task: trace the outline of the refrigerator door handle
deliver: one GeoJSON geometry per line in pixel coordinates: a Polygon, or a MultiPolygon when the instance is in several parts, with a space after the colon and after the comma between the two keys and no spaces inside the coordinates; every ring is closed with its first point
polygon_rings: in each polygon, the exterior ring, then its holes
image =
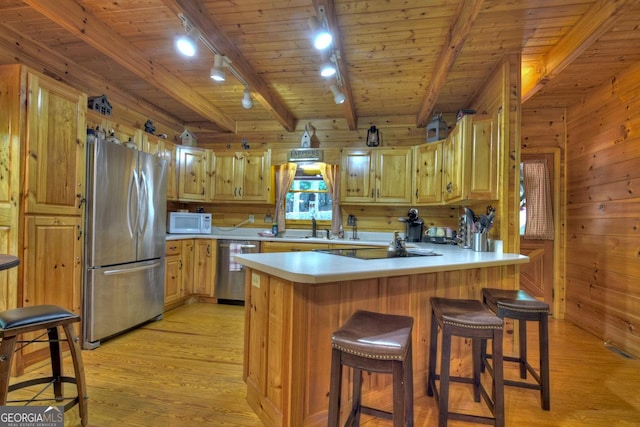
{"type": "Polygon", "coordinates": [[[128,194],[126,210],[127,214],[127,223],[130,235],[130,236],[134,236],[137,232],[138,224],[137,225],[138,210],[138,206],[136,206],[136,210],[133,219],[132,216],[132,201],[133,197],[134,187],[135,186],[137,191],[137,174],[135,170],[131,174],[129,182],[128,194]]]}
{"type": "Polygon", "coordinates": [[[143,170],[140,173],[140,182],[139,186],[140,190],[140,196],[138,202],[139,217],[138,234],[143,235],[146,231],[148,223],[148,215],[149,197],[148,184],[146,176],[143,170]]]}
{"type": "Polygon", "coordinates": [[[122,274],[128,274],[134,272],[142,271],[151,269],[159,267],[162,264],[158,262],[147,265],[138,267],[130,268],[120,269],[105,271],[104,274],[106,276],[122,274]]]}

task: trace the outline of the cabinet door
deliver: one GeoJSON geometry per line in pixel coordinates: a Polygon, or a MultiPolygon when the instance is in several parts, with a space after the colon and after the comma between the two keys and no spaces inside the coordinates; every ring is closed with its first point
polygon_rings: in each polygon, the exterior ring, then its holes
{"type": "Polygon", "coordinates": [[[261,152],[247,152],[242,154],[242,173],[240,177],[242,183],[240,196],[243,201],[268,201],[270,188],[270,158],[269,153],[261,152]]]}
{"type": "Polygon", "coordinates": [[[411,187],[412,183],[411,166],[411,149],[407,148],[401,149],[384,149],[376,150],[376,165],[375,176],[376,180],[375,199],[377,203],[411,203],[411,187]]]}
{"type": "Polygon", "coordinates": [[[167,200],[178,200],[178,180],[177,171],[178,167],[177,150],[177,145],[168,141],[163,141],[162,156],[167,162],[167,200]]]}
{"type": "Polygon", "coordinates": [[[164,140],[155,136],[144,133],[142,136],[142,151],[150,154],[157,155],[161,155],[163,152],[164,140]]]}
{"type": "Polygon", "coordinates": [[[25,220],[26,232],[25,239],[26,243],[23,254],[24,276],[22,305],[31,306],[46,304],[58,305],[79,314],[81,309],[82,248],[83,237],[81,225],[82,221],[79,217],[62,217],[34,216],[28,215],[25,220]]]}
{"type": "Polygon", "coordinates": [[[178,151],[179,157],[179,192],[178,196],[179,200],[192,201],[206,201],[207,165],[207,155],[206,150],[188,147],[179,147],[178,151]]]}
{"type": "Polygon", "coordinates": [[[499,129],[500,112],[493,117],[472,120],[469,139],[471,154],[471,160],[468,165],[469,169],[469,182],[468,193],[465,198],[476,200],[496,200],[498,197],[498,156],[500,140],[499,129]]]}
{"type": "Polygon", "coordinates": [[[415,173],[414,192],[414,203],[419,204],[439,204],[442,199],[442,169],[441,165],[442,159],[442,142],[439,141],[421,145],[414,148],[414,169],[415,173]]]}
{"type": "Polygon", "coordinates": [[[86,107],[87,103],[87,96],[54,80],[27,73],[29,89],[27,100],[28,113],[27,118],[28,133],[25,142],[25,213],[32,213],[58,215],[82,215],[81,203],[85,196],[86,107]]]}
{"type": "Polygon", "coordinates": [[[240,185],[236,181],[237,176],[242,176],[242,165],[237,153],[228,152],[222,153],[215,153],[214,171],[212,177],[214,184],[214,192],[213,199],[218,201],[223,200],[234,200],[240,197],[241,193],[240,185]]]}
{"type": "Polygon", "coordinates": [[[463,158],[464,154],[463,137],[463,130],[465,121],[463,118],[456,126],[448,137],[443,143],[443,161],[442,184],[443,188],[442,192],[443,196],[443,201],[448,202],[456,201],[462,199],[463,171],[463,158]]]}
{"type": "Polygon", "coordinates": [[[375,197],[374,191],[373,170],[375,160],[373,157],[372,150],[344,150],[342,157],[341,186],[341,202],[373,202],[375,197]]]}
{"type": "Polygon", "coordinates": [[[193,293],[208,296],[213,296],[216,264],[216,240],[210,239],[195,239],[194,246],[194,272],[193,293]]]}
{"type": "Polygon", "coordinates": [[[182,263],[182,270],[181,297],[188,296],[193,292],[194,284],[194,239],[186,239],[182,241],[181,257],[182,263]]]}
{"type": "Polygon", "coordinates": [[[179,255],[167,255],[165,259],[165,282],[164,301],[165,307],[175,302],[181,298],[182,270],[182,265],[181,256],[179,255]]]}

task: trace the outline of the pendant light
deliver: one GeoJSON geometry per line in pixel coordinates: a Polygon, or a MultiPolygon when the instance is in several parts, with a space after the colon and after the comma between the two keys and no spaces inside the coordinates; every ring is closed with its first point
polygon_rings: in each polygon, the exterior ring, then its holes
{"type": "Polygon", "coordinates": [[[251,109],[253,106],[253,101],[248,87],[245,87],[243,94],[243,97],[241,103],[243,108],[246,109],[251,109]]]}

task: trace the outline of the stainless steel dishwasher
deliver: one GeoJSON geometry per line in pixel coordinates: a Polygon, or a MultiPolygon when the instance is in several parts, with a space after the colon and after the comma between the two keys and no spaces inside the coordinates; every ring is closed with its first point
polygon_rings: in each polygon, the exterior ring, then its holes
{"type": "Polygon", "coordinates": [[[217,253],[217,269],[215,290],[214,295],[220,303],[237,304],[243,304],[245,299],[245,270],[244,266],[234,261],[233,255],[243,253],[255,253],[259,252],[259,241],[242,240],[222,240],[218,240],[217,253]]]}

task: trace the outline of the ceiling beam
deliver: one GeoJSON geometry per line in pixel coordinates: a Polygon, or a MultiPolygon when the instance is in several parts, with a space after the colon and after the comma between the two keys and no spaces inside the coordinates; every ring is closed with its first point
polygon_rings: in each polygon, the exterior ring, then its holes
{"type": "Polygon", "coordinates": [[[164,0],[165,5],[176,14],[183,13],[195,27],[200,31],[201,35],[218,53],[226,56],[231,62],[233,68],[238,74],[249,86],[254,97],[287,131],[291,132],[295,130],[296,120],[294,116],[284,104],[278,95],[272,91],[263,78],[253,68],[241,54],[233,42],[222,29],[219,25],[212,20],[210,15],[199,0],[164,0]]]}
{"type": "Polygon", "coordinates": [[[187,84],[177,78],[142,51],[134,47],[87,11],[73,0],[58,0],[54,2],[33,0],[23,1],[35,10],[73,34],[130,71],[140,77],[205,118],[217,124],[225,130],[235,132],[235,122],[214,105],[209,102],[187,84]]]}
{"type": "Polygon", "coordinates": [[[542,60],[542,64],[532,71],[532,78],[524,78],[521,102],[524,103],[543,88],[550,81],[557,76],[615,24],[615,22],[638,0],[622,0],[618,1],[601,1],[595,2],[585,15],[566,34],[557,44],[552,47],[542,60]]]}
{"type": "Polygon", "coordinates": [[[314,0],[313,3],[317,16],[320,16],[320,8],[323,7],[325,11],[325,15],[327,19],[328,28],[333,37],[333,48],[338,51],[341,57],[337,61],[337,66],[341,77],[342,83],[341,91],[345,95],[346,99],[344,103],[345,117],[348,126],[350,130],[357,130],[357,119],[353,97],[352,89],[351,89],[348,71],[345,65],[346,61],[341,41],[342,39],[339,32],[339,28],[333,0],[314,0]]]}
{"type": "Polygon", "coordinates": [[[483,6],[484,0],[462,0],[459,5],[455,21],[451,27],[449,33],[447,40],[440,52],[426,92],[416,118],[416,127],[424,127],[430,122],[433,109],[437,101],[439,94],[446,82],[447,77],[471,30],[474,22],[483,6]]]}
{"type": "Polygon", "coordinates": [[[50,49],[46,46],[22,35],[4,24],[0,24],[0,57],[2,56],[14,58],[16,62],[24,64],[33,69],[89,94],[109,94],[110,100],[135,110],[142,115],[160,122],[174,129],[181,129],[185,123],[171,114],[139,98],[132,96],[127,92],[115,86],[93,71],[78,64],[66,57],[50,49]],[[46,58],[46,63],[42,62],[42,57],[46,58]]]}

